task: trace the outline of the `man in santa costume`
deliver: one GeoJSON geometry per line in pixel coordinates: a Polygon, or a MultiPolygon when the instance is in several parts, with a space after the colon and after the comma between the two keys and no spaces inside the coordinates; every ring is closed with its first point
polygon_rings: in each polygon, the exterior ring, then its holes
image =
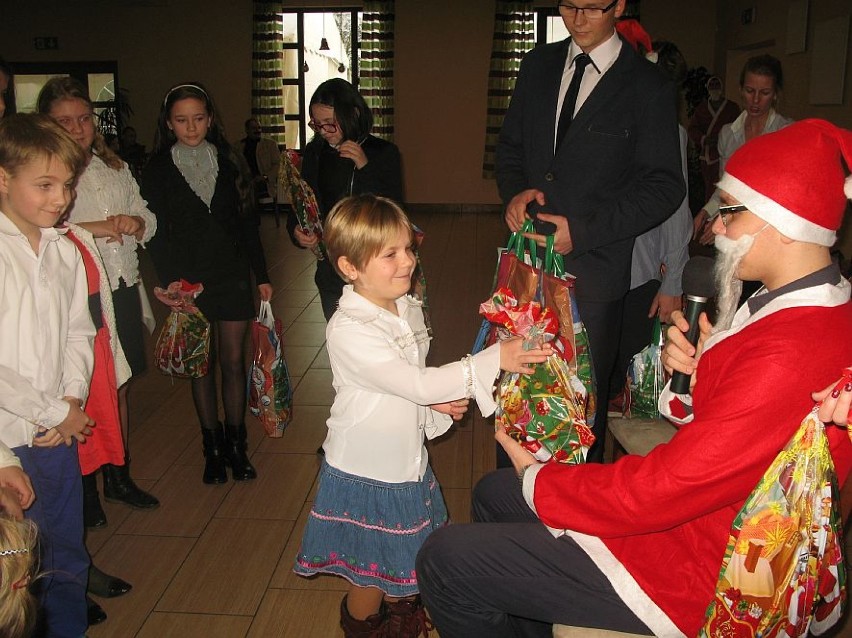
{"type": "MultiPolygon", "coordinates": [[[[418,555],[417,574],[422,596],[442,638],[499,638],[511,636],[550,636],[552,623],[661,636],[697,636],[714,593],[732,522],[758,481],[812,408],[811,390],[829,385],[852,359],[850,286],[828,256],[852,191],[847,169],[852,163],[852,133],[820,120],[806,120],[750,141],[733,155],[719,184],[725,206],[713,226],[722,258],[717,261],[717,275],[723,285],[719,300],[721,318],[698,354],[689,344],[666,349],[667,363],[693,375],[692,411],[683,413],[684,424],[668,444],[658,446],[646,456],[627,455],[612,464],[563,465],[540,464],[502,431],[495,435],[512,460],[515,468],[494,471],[477,484],[473,496],[473,523],[452,525],[433,533],[418,555]],[[765,286],[736,311],[737,285],[742,280],[759,280],[765,286]]],[[[852,466],[852,444],[846,431],[830,425],[826,431],[841,486],[852,466]]],[[[666,410],[675,397],[669,393],[660,400],[666,410]]]]}

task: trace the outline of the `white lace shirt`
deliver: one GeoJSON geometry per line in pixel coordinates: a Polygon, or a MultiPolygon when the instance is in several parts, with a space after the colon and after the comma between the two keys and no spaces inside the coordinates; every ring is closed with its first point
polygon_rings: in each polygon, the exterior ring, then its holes
{"type": "Polygon", "coordinates": [[[123,244],[116,242],[107,242],[107,238],[97,238],[96,242],[105,266],[112,290],[117,290],[122,279],[128,287],[140,282],[138,258],[136,252],[137,245],[147,243],[156,233],[156,218],[139,192],[139,187],[125,162],[120,171],[111,168],[94,154],[89,164],[79,179],[76,189],[76,198],[70,213],[70,220],[77,224],[104,220],[108,217],[121,214],[141,217],[145,222],[145,228],[141,243],[134,236],[123,235],[123,244]]]}

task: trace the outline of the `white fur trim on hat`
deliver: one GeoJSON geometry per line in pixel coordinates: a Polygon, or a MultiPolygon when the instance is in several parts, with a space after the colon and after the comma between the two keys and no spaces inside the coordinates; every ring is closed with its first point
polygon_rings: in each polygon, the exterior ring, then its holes
{"type": "Polygon", "coordinates": [[[848,199],[852,200],[852,175],[845,177],[844,186],[844,192],[847,198],[848,199]]]}
{"type": "MultiPolygon", "coordinates": [[[[820,226],[792,212],[768,197],[758,192],[737,178],[725,172],[717,185],[719,189],[726,192],[745,206],[753,213],[774,227],[782,234],[791,239],[831,247],[836,241],[836,235],[835,231],[820,226]]],[[[844,189],[849,197],[852,186],[852,182],[847,178],[844,189]]]]}

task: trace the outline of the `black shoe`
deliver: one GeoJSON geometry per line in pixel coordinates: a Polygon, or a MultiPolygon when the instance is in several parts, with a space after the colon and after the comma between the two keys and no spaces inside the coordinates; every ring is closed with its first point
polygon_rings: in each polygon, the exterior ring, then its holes
{"type": "Polygon", "coordinates": [[[223,429],[221,424],[215,429],[202,428],[202,435],[203,449],[205,460],[205,466],[202,480],[206,484],[221,484],[227,482],[225,451],[225,445],[223,429]]]}
{"type": "Polygon", "coordinates": [[[134,483],[129,474],[128,464],[120,465],[105,464],[102,468],[104,481],[104,499],[109,502],[119,502],[137,509],[153,509],[158,507],[160,503],[156,497],[142,490],[134,483]]]}
{"type": "Polygon", "coordinates": [[[107,525],[107,518],[101,504],[97,486],[97,478],[95,473],[91,473],[82,476],[84,501],[83,504],[84,527],[92,529],[102,528],[107,525]]]}
{"type": "Polygon", "coordinates": [[[238,426],[233,426],[229,424],[225,424],[224,432],[225,442],[225,463],[231,467],[232,474],[235,481],[241,481],[254,479],[258,476],[256,470],[252,465],[247,456],[247,433],[245,423],[238,426]]]}
{"type": "Polygon", "coordinates": [[[87,593],[104,598],[112,598],[124,595],[132,589],[132,585],[122,579],[105,573],[92,564],[89,568],[87,593]]]}
{"type": "Polygon", "coordinates": [[[90,627],[104,622],[107,618],[107,614],[100,605],[88,596],[86,596],[87,608],[87,620],[90,627]]]}

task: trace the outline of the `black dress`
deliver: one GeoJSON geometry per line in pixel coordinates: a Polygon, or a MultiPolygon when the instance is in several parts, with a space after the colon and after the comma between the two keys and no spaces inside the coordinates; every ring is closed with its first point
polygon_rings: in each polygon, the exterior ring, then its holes
{"type": "Polygon", "coordinates": [[[172,160],[169,150],[151,157],[142,175],[140,192],[157,218],[158,226],[157,233],[147,246],[162,286],[182,278],[192,283],[203,283],[204,291],[197,299],[198,306],[210,321],[222,320],[231,321],[251,319],[255,314],[251,278],[252,270],[257,285],[270,282],[259,234],[259,220],[254,210],[240,213],[240,197],[236,186],[237,168],[219,151],[218,160],[219,170],[210,208],[195,194],[172,160]]]}

